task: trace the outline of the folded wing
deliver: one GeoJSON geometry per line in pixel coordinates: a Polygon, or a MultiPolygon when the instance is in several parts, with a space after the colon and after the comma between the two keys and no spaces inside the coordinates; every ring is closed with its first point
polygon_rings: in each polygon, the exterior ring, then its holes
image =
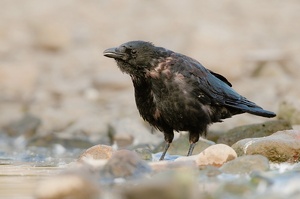
{"type": "Polygon", "coordinates": [[[207,69],[198,62],[188,57],[188,62],[184,62],[189,66],[185,69],[189,72],[184,74],[185,75],[194,76],[194,79],[198,82],[199,90],[206,95],[210,99],[210,103],[212,104],[225,106],[233,108],[249,113],[260,116],[267,117],[273,117],[277,115],[272,112],[263,109],[259,106],[237,93],[234,89],[231,88],[231,84],[226,78],[221,75],[211,71],[207,69]]]}

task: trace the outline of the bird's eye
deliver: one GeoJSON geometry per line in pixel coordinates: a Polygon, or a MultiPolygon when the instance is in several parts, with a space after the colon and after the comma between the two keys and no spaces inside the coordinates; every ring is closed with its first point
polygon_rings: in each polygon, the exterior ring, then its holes
{"type": "Polygon", "coordinates": [[[120,52],[125,52],[127,48],[125,46],[121,46],[119,49],[120,52]]]}

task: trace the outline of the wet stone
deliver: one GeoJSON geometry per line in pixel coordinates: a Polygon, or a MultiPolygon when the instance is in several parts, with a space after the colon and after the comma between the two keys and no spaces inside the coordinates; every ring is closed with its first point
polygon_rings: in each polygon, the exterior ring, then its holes
{"type": "Polygon", "coordinates": [[[212,192],[210,197],[208,198],[216,198],[220,199],[225,198],[254,198],[253,195],[252,195],[256,187],[246,181],[247,180],[241,179],[237,179],[237,180],[224,183],[220,184],[215,192],[212,192]]]}
{"type": "Polygon", "coordinates": [[[125,133],[121,134],[116,134],[113,138],[114,141],[117,145],[119,149],[127,147],[133,144],[134,140],[134,138],[131,134],[125,133]]]}
{"type": "Polygon", "coordinates": [[[5,126],[4,125],[3,131],[9,135],[10,136],[15,137],[20,136],[24,136],[27,138],[29,138],[35,135],[39,126],[41,125],[41,120],[35,116],[30,114],[25,114],[20,120],[14,121],[9,124],[5,126]]]}
{"type": "Polygon", "coordinates": [[[212,130],[208,129],[207,136],[206,134],[205,139],[209,140],[213,142],[217,143],[218,140],[222,134],[223,134],[225,133],[221,130],[212,130]]]}
{"type": "Polygon", "coordinates": [[[141,177],[151,172],[151,167],[144,161],[134,152],[127,150],[123,149],[115,152],[113,154],[106,164],[105,163],[104,167],[101,172],[101,176],[105,179],[122,178],[132,178],[141,177]]]}
{"type": "Polygon", "coordinates": [[[198,155],[197,156],[196,162],[198,166],[207,165],[217,166],[218,167],[229,161],[230,161],[236,158],[237,156],[236,152],[230,147],[224,144],[217,144],[209,147],[202,152],[198,155]]]}
{"type": "Polygon", "coordinates": [[[206,166],[201,166],[199,167],[200,171],[200,177],[204,176],[209,177],[213,177],[211,178],[219,176],[221,173],[222,175],[222,173],[218,167],[208,165],[206,166]]]}
{"type": "Polygon", "coordinates": [[[95,199],[99,198],[100,194],[100,189],[96,181],[89,176],[80,174],[74,174],[63,174],[49,178],[39,183],[36,191],[35,195],[37,199],[60,199],[64,198],[81,199],[95,199]]]}
{"type": "Polygon", "coordinates": [[[247,138],[251,138],[262,137],[270,135],[278,131],[290,129],[292,129],[292,127],[290,123],[284,120],[275,120],[273,121],[269,121],[264,123],[258,124],[247,125],[234,128],[225,133],[220,136],[217,142],[226,144],[230,146],[237,142],[238,141],[247,138]]]}
{"type": "Polygon", "coordinates": [[[122,193],[123,198],[128,199],[141,199],[139,198],[148,199],[154,199],[158,198],[169,199],[180,199],[185,198],[194,199],[199,198],[198,194],[196,178],[197,174],[192,170],[184,168],[180,170],[173,170],[170,172],[163,172],[153,176],[150,180],[141,182],[135,186],[131,186],[126,188],[122,193]]]}
{"type": "Polygon", "coordinates": [[[269,160],[265,157],[261,155],[245,155],[247,156],[242,156],[235,159],[224,164],[220,169],[222,172],[232,174],[249,174],[255,171],[267,171],[269,168],[269,160]]]}
{"type": "Polygon", "coordinates": [[[237,156],[236,152],[230,147],[224,144],[215,144],[217,145],[213,145],[207,148],[203,151],[197,155],[195,155],[187,157],[181,157],[175,160],[176,161],[183,161],[194,160],[198,166],[204,166],[209,165],[219,167],[224,164],[224,163],[232,160],[236,158],[237,156]]]}
{"type": "Polygon", "coordinates": [[[83,153],[82,153],[78,159],[79,162],[89,162],[95,160],[105,160],[110,159],[113,153],[113,149],[111,146],[103,145],[97,145],[88,149],[83,153]]]}
{"type": "Polygon", "coordinates": [[[266,157],[273,162],[300,162],[300,131],[294,130],[287,130],[285,131],[280,131],[273,134],[269,136],[261,138],[252,138],[241,140],[232,146],[235,150],[239,156],[242,155],[260,154],[266,157]]]}

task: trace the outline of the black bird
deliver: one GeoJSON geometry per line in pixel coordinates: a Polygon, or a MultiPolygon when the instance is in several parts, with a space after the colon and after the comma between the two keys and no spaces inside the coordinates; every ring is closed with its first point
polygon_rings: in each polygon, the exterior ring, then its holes
{"type": "Polygon", "coordinates": [[[189,137],[190,145],[187,156],[192,154],[195,144],[199,140],[199,136],[206,135],[208,125],[215,122],[219,122],[236,114],[247,113],[265,117],[276,117],[275,113],[263,109],[239,94],[231,88],[231,83],[223,76],[207,69],[200,63],[194,59],[179,53],[160,47],[156,47],[151,42],[137,41],[131,41],[114,48],[110,48],[104,51],[104,56],[115,59],[120,70],[130,75],[134,86],[136,104],[141,116],[154,127],[163,132],[166,144],[160,160],[163,160],[166,153],[173,139],[174,135],[173,131],[189,131],[189,137]]]}

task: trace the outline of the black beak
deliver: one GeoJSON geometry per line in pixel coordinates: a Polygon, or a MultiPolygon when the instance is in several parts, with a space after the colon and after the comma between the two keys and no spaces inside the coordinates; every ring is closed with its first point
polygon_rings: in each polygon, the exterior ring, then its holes
{"type": "Polygon", "coordinates": [[[103,53],[103,55],[110,58],[119,59],[123,59],[124,55],[124,53],[121,53],[117,51],[117,48],[108,48],[110,49],[106,49],[103,53]]]}

